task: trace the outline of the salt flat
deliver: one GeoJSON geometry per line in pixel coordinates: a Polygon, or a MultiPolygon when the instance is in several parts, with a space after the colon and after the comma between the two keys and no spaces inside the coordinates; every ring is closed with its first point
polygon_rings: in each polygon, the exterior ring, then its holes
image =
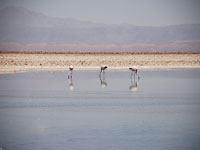
{"type": "Polygon", "coordinates": [[[191,68],[200,68],[200,53],[59,53],[4,53],[0,53],[0,72],[3,73],[21,72],[30,71],[59,71],[68,69],[68,65],[72,65],[78,70],[84,70],[99,69],[99,66],[104,65],[102,64],[108,65],[109,68],[119,70],[126,69],[131,66],[135,66],[141,69],[156,69],[191,68]]]}

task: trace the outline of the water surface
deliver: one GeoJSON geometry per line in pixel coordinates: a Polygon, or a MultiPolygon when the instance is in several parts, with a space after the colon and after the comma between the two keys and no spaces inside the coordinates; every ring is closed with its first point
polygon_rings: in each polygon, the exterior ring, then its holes
{"type": "Polygon", "coordinates": [[[5,149],[33,150],[37,149],[82,150],[106,149],[113,150],[144,150],[148,149],[157,150],[169,150],[199,149],[200,145],[200,70],[182,70],[160,71],[139,71],[140,79],[131,77],[131,72],[127,71],[108,71],[99,79],[99,71],[74,71],[72,80],[67,78],[67,72],[51,72],[4,74],[0,74],[0,148],[5,149]]]}

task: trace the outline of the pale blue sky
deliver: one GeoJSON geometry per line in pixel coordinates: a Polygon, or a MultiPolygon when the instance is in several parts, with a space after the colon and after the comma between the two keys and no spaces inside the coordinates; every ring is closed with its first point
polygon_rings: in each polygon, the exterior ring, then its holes
{"type": "Polygon", "coordinates": [[[50,16],[63,17],[67,17],[101,23],[110,24],[119,24],[124,23],[136,25],[147,26],[162,26],[178,24],[187,24],[200,23],[200,0],[0,0],[0,8],[11,6],[20,6],[39,12],[43,13],[50,16]]]}

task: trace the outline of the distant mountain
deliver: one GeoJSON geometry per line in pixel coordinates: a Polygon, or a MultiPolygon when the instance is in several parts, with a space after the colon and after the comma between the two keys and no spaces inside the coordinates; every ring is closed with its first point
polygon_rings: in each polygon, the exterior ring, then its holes
{"type": "Polygon", "coordinates": [[[200,24],[174,25],[163,27],[152,27],[136,26],[128,24],[112,25],[100,24],[87,21],[82,21],[70,18],[59,18],[47,16],[43,14],[31,11],[22,7],[9,7],[0,10],[0,51],[43,51],[60,52],[73,51],[87,52],[89,51],[94,52],[98,51],[109,52],[177,52],[200,52],[200,24]]]}
{"type": "Polygon", "coordinates": [[[145,42],[165,42],[177,40],[200,40],[200,24],[180,25],[175,25],[163,27],[144,27],[125,24],[115,25],[109,25],[93,23],[88,21],[81,21],[69,18],[59,18],[47,16],[40,13],[34,12],[24,8],[20,7],[9,7],[0,10],[0,42],[76,42],[99,43],[122,43],[145,42]]]}
{"type": "Polygon", "coordinates": [[[151,42],[133,43],[43,43],[37,43],[24,43],[10,42],[12,43],[4,42],[0,42],[0,52],[5,51],[3,52],[14,51],[18,51],[25,52],[23,51],[32,52],[200,52],[200,40],[196,40],[198,41],[174,41],[158,43],[151,42]]]}

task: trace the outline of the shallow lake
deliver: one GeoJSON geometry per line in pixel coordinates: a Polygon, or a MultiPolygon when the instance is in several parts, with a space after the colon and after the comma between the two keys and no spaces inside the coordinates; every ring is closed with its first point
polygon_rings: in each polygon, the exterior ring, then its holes
{"type": "Polygon", "coordinates": [[[107,71],[99,76],[99,71],[78,71],[74,70],[72,79],[67,79],[68,72],[37,72],[9,74],[0,74],[0,149],[3,150],[19,150],[51,149],[68,150],[92,150],[97,149],[102,150],[106,149],[111,150],[170,150],[199,149],[200,143],[200,70],[179,70],[157,71],[139,71],[140,80],[137,76],[132,76],[130,71],[107,71]]]}

